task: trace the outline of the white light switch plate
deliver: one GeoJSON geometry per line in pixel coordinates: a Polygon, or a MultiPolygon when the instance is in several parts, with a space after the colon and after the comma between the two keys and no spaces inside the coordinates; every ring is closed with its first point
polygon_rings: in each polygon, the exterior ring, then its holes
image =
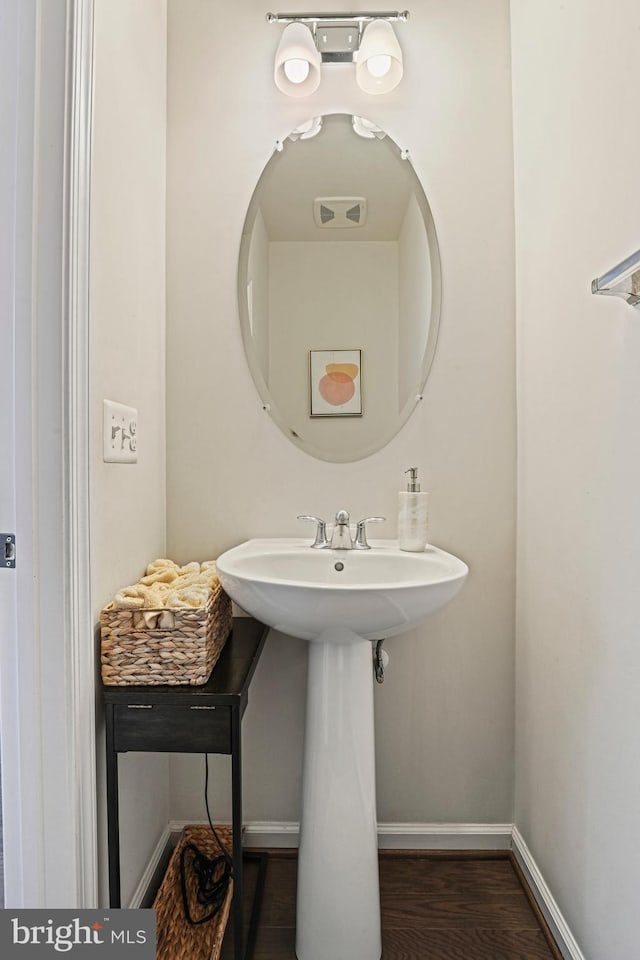
{"type": "Polygon", "coordinates": [[[103,400],[103,462],[137,463],[137,424],[138,416],[137,409],[109,400],[103,400]]]}

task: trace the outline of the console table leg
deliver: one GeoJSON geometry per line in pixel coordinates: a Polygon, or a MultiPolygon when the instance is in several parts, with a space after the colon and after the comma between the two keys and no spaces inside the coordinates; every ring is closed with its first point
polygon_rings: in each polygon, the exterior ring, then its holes
{"type": "Polygon", "coordinates": [[[107,797],[108,849],[109,899],[111,908],[120,908],[121,902],[119,831],[118,772],[118,758],[114,742],[114,705],[108,704],[106,710],[106,775],[107,797]]]}
{"type": "Polygon", "coordinates": [[[232,761],[232,852],[234,867],[233,918],[234,960],[244,960],[244,901],[243,878],[242,827],[242,772],[241,749],[241,720],[238,708],[233,708],[231,717],[232,761]]]}

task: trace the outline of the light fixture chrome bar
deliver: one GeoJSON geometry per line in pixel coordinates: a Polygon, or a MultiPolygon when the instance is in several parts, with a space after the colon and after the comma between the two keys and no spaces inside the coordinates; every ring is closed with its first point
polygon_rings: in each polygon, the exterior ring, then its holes
{"type": "Polygon", "coordinates": [[[635,307],[640,307],[640,249],[599,278],[593,280],[591,286],[592,294],[598,294],[618,296],[622,297],[626,302],[635,307]]]}
{"type": "Polygon", "coordinates": [[[266,13],[267,23],[287,23],[300,22],[310,24],[348,24],[366,23],[376,20],[386,20],[390,22],[406,22],[409,18],[410,14],[408,10],[402,11],[391,11],[351,13],[324,13],[320,14],[306,13],[297,14],[293,13],[266,13]]]}

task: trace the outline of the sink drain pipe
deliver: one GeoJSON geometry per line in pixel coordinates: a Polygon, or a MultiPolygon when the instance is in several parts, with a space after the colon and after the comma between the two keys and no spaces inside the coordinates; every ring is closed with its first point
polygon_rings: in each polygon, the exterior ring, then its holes
{"type": "Polygon", "coordinates": [[[374,669],[376,681],[380,684],[384,682],[384,668],[389,664],[389,656],[387,652],[382,650],[383,639],[376,641],[375,651],[373,656],[374,664],[374,669]]]}

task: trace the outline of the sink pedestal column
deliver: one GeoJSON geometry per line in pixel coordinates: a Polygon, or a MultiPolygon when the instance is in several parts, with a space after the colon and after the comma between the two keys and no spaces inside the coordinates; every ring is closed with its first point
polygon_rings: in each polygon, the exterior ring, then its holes
{"type": "Polygon", "coordinates": [[[309,651],[301,826],[298,868],[296,951],[298,960],[380,960],[381,940],[376,813],[372,645],[344,627],[330,630],[308,644],[309,651]]]}

